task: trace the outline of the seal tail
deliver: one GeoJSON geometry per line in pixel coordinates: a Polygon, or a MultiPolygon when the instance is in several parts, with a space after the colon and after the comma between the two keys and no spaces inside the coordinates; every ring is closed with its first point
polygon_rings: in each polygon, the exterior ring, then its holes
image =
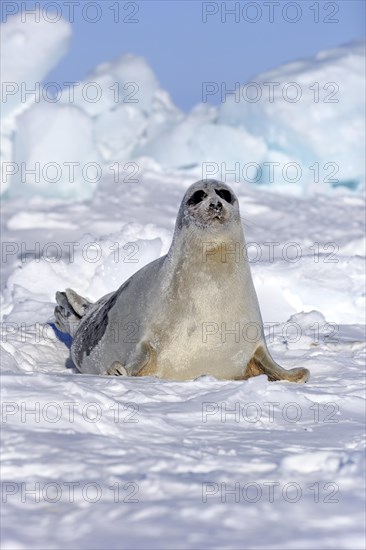
{"type": "Polygon", "coordinates": [[[57,292],[56,297],[57,305],[54,310],[56,327],[63,333],[69,334],[73,337],[78,326],[82,318],[93,304],[88,300],[81,296],[71,289],[66,289],[65,292],[57,292]]]}

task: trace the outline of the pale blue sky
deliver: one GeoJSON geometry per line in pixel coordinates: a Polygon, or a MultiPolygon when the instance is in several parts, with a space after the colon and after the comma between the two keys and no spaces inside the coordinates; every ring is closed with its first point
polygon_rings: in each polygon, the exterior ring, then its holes
{"type": "MultiPolygon", "coordinates": [[[[201,86],[203,81],[226,82],[228,88],[236,82],[245,83],[259,73],[289,61],[311,56],[319,51],[363,38],[365,25],[365,0],[324,1],[304,0],[293,2],[279,0],[268,3],[273,6],[274,22],[269,22],[270,6],[264,1],[252,1],[203,2],[196,0],[148,0],[132,2],[99,1],[101,19],[94,23],[86,21],[82,16],[82,6],[89,3],[85,0],[74,3],[73,39],[69,53],[46,79],[61,83],[67,81],[77,81],[85,78],[96,64],[111,60],[125,53],[139,54],[145,57],[157,76],[163,88],[167,89],[178,106],[186,111],[201,101],[201,86]],[[229,10],[234,8],[239,3],[237,17],[228,13],[225,18],[223,5],[229,10]],[[206,24],[202,19],[202,10],[219,11],[215,14],[208,15],[206,24]],[[116,12],[119,3],[119,22],[114,22],[116,12]],[[122,18],[138,20],[134,23],[124,22],[122,18]],[[300,16],[299,21],[291,23],[285,19],[295,19],[300,16]],[[251,23],[244,19],[256,20],[251,23]]],[[[67,18],[70,10],[62,1],[58,1],[63,15],[67,18]]],[[[91,6],[85,14],[91,20],[98,12],[91,6]]],[[[209,102],[216,105],[220,99],[216,95],[209,102]]],[[[36,2],[25,2],[30,7],[36,2]]],[[[38,2],[43,5],[51,2],[38,2]]]]}

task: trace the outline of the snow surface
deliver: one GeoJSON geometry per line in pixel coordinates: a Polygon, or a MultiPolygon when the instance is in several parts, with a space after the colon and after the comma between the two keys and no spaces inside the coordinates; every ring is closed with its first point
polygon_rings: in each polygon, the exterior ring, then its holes
{"type": "MultiPolygon", "coordinates": [[[[12,136],[15,159],[53,159],[51,149],[58,134],[58,161],[101,157],[105,161],[134,159],[128,135],[139,153],[135,160],[138,171],[131,180],[130,167],[121,167],[118,183],[109,169],[95,186],[79,181],[72,186],[31,184],[24,192],[13,181],[4,202],[2,220],[3,250],[1,299],[2,303],[2,549],[173,549],[357,549],[365,547],[364,483],[365,357],[365,265],[364,204],[358,189],[320,188],[329,194],[315,194],[313,187],[296,196],[288,184],[271,186],[282,193],[259,192],[257,186],[233,182],[239,200],[252,271],[273,358],[286,367],[304,366],[312,372],[307,385],[268,381],[263,375],[245,382],[217,381],[209,376],[181,384],[152,378],[130,379],[79,375],[69,362],[69,340],[56,335],[52,327],[55,292],[69,286],[93,300],[118,287],[133,273],[168,250],[180,201],[187,187],[198,177],[191,165],[201,162],[200,145],[208,156],[220,153],[220,138],[233,160],[241,141],[258,160],[270,150],[267,132],[252,134],[241,122],[217,124],[217,110],[201,105],[187,116],[179,112],[156,84],[155,92],[139,106],[119,104],[113,112],[124,127],[113,126],[110,105],[98,105],[98,112],[87,112],[82,105],[35,103],[15,118],[21,129],[12,136]],[[169,168],[163,161],[163,153],[178,153],[169,168]],[[78,117],[70,149],[70,118],[78,117]],[[31,136],[39,131],[44,140],[39,145],[31,136]],[[45,114],[53,124],[45,125],[45,114]]],[[[95,70],[107,88],[120,71],[133,71],[134,61],[129,57],[95,70]]],[[[344,73],[353,73],[356,47],[324,58],[323,71],[342,63],[344,73]]],[[[143,60],[138,60],[138,70],[151,85],[155,79],[143,60]]],[[[273,119],[285,136],[295,128],[285,129],[274,110],[273,119]]],[[[360,116],[356,108],[343,115],[350,122],[360,116]]],[[[313,153],[321,160],[327,153],[317,145],[313,153]]],[[[353,147],[341,136],[344,154],[353,147]]],[[[230,116],[224,105],[220,116],[230,116]]]]}
{"type": "Polygon", "coordinates": [[[364,546],[364,375],[363,204],[361,198],[339,197],[302,198],[255,192],[250,186],[236,185],[245,229],[250,254],[261,248],[262,260],[251,264],[266,326],[276,324],[269,337],[271,351],[278,362],[289,368],[300,365],[311,369],[309,384],[270,383],[264,376],[244,382],[219,382],[209,377],[186,383],[169,382],[152,378],[128,379],[78,375],[68,362],[68,342],[59,341],[47,321],[52,319],[55,291],[70,286],[93,300],[114,289],[143,265],[167,251],[172,235],[178,204],[192,177],[162,174],[146,166],[137,185],[114,184],[112,177],[90,202],[53,202],[35,198],[9,201],[3,215],[4,242],[14,243],[4,266],[3,308],[4,314],[2,395],[3,399],[3,549],[120,548],[287,548],[356,549],[364,546]],[[296,262],[285,261],[281,254],[289,242],[298,243],[303,256],[296,262]],[[39,262],[32,256],[20,258],[26,249],[34,249],[39,242],[39,262]],[[333,257],[326,247],[329,242],[339,247],[333,257]],[[270,259],[268,243],[278,242],[270,259]],[[237,485],[239,502],[229,493],[237,485]],[[319,256],[310,248],[319,242],[319,256]],[[37,498],[25,491],[37,489],[37,498]],[[273,503],[270,499],[270,485],[274,491],[273,503]]]}

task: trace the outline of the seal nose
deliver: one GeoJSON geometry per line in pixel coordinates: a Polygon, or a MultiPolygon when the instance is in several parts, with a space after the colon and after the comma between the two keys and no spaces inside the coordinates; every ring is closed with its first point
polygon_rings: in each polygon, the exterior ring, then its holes
{"type": "Polygon", "coordinates": [[[222,203],[218,200],[214,201],[211,201],[209,207],[211,209],[216,211],[217,212],[221,212],[223,208],[223,207],[222,203]]]}

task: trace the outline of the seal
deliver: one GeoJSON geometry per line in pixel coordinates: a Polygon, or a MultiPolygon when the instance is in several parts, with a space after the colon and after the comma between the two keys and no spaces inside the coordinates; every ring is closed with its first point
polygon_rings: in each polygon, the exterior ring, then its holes
{"type": "Polygon", "coordinates": [[[307,382],[310,371],[301,367],[287,370],[279,366],[270,355],[265,342],[262,319],[248,261],[244,253],[245,243],[237,197],[229,186],[216,180],[201,180],[190,186],[184,196],[178,214],[171,246],[167,254],[143,267],[114,292],[103,297],[94,304],[70,289],[56,294],[57,305],[55,311],[57,328],[73,337],[71,356],[74,363],[81,372],[104,375],[145,376],[151,375],[172,380],[191,380],[203,375],[210,375],[220,379],[244,380],[264,373],[270,381],[283,380],[294,382],[307,382]]]}

